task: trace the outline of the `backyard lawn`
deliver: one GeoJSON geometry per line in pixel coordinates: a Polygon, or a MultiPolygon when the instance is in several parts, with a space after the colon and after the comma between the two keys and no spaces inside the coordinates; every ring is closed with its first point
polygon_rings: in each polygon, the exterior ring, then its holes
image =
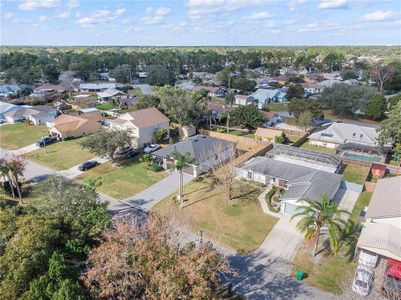
{"type": "Polygon", "coordinates": [[[305,143],[300,146],[300,148],[302,148],[319,152],[335,155],[336,153],[335,149],[331,149],[329,148],[312,145],[309,144],[308,140],[306,140],[305,143]]]}
{"type": "Polygon", "coordinates": [[[370,168],[368,167],[350,164],[348,164],[344,170],[342,174],[344,180],[350,182],[362,185],[365,181],[369,172],[370,168]]]}
{"type": "Polygon", "coordinates": [[[71,140],[58,142],[47,146],[48,154],[45,153],[45,149],[42,148],[34,151],[27,154],[28,158],[54,169],[59,170],[63,170],[68,169],[72,167],[90,159],[94,157],[94,155],[88,151],[82,149],[78,143],[84,138],[79,138],[71,140]]]}
{"type": "Polygon", "coordinates": [[[343,288],[350,285],[349,279],[351,278],[356,267],[356,263],[351,262],[345,253],[341,253],[336,256],[328,254],[326,251],[313,259],[312,254],[312,247],[310,241],[306,241],[299,250],[294,260],[293,273],[294,277],[297,270],[301,271],[307,274],[306,278],[301,281],[305,283],[331,293],[340,294],[343,288]]]}
{"type": "Polygon", "coordinates": [[[18,149],[27,146],[36,142],[42,138],[42,129],[46,129],[45,134],[48,135],[47,127],[40,125],[35,126],[33,125],[29,125],[25,123],[8,124],[0,127],[0,147],[5,149],[12,150],[18,149]]]}
{"type": "Polygon", "coordinates": [[[261,189],[245,185],[241,191],[245,194],[237,198],[236,204],[229,204],[224,198],[218,187],[212,189],[209,180],[205,179],[201,182],[190,182],[185,187],[185,198],[186,200],[184,208],[179,209],[177,204],[173,200],[173,195],[171,195],[155,206],[154,210],[158,213],[167,217],[173,214],[177,214],[190,224],[195,232],[201,228],[205,236],[215,240],[227,247],[243,253],[248,253],[258,248],[276,223],[278,219],[267,215],[263,213],[257,198],[261,191],[261,189]]]}
{"type": "Polygon", "coordinates": [[[369,205],[371,198],[373,193],[371,192],[363,191],[359,196],[351,213],[350,220],[354,221],[356,224],[359,220],[359,217],[364,208],[369,205]]]}
{"type": "Polygon", "coordinates": [[[286,134],[287,139],[288,137],[288,143],[286,144],[292,144],[299,140],[302,136],[294,135],[292,135],[286,134]]]}
{"type": "Polygon", "coordinates": [[[230,134],[238,136],[240,136],[254,139],[255,137],[254,132],[245,132],[237,130],[230,130],[229,133],[230,134]]]}
{"type": "Polygon", "coordinates": [[[267,104],[267,106],[270,110],[271,111],[280,112],[284,112],[288,110],[288,105],[284,103],[271,103],[267,104]]]}
{"type": "Polygon", "coordinates": [[[113,167],[111,162],[106,163],[92,169],[78,176],[77,179],[83,179],[87,177],[102,177],[103,182],[101,186],[97,188],[97,190],[118,199],[123,199],[136,194],[144,190],[169,175],[165,171],[155,172],[145,168],[145,163],[136,158],[129,163],[120,167],[113,167]]]}

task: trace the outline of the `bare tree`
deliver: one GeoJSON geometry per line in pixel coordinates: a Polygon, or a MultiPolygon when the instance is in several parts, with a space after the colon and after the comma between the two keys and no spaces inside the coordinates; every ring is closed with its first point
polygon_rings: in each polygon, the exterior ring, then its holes
{"type": "Polygon", "coordinates": [[[74,79],[73,76],[74,72],[70,71],[66,71],[60,75],[60,80],[61,84],[69,94],[69,97],[71,97],[71,92],[73,92],[75,87],[73,79],[74,79]]]}
{"type": "Polygon", "coordinates": [[[373,79],[377,82],[379,92],[382,93],[383,91],[383,87],[385,82],[390,81],[394,74],[394,69],[392,66],[388,65],[381,64],[377,64],[372,67],[371,71],[371,75],[373,79]]]}

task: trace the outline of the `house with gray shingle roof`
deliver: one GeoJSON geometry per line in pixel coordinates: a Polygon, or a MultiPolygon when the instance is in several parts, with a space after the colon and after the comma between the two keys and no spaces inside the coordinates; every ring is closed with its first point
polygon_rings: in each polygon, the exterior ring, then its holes
{"type": "Polygon", "coordinates": [[[280,212],[288,215],[292,215],[297,212],[297,207],[306,203],[300,200],[305,198],[317,201],[321,200],[322,196],[326,195],[331,201],[339,189],[342,179],[341,175],[290,163],[265,157],[255,157],[247,162],[240,168],[237,169],[237,175],[245,179],[259,182],[267,186],[272,185],[279,187],[286,191],[281,195],[280,200],[281,201],[280,212]]]}
{"type": "Polygon", "coordinates": [[[221,164],[235,156],[235,143],[220,139],[203,135],[195,135],[168,147],[156,151],[152,153],[154,158],[166,169],[170,166],[174,167],[174,161],[172,154],[176,151],[182,154],[189,153],[190,157],[194,160],[184,171],[186,173],[197,177],[201,174],[207,172],[216,166],[221,164]]]}

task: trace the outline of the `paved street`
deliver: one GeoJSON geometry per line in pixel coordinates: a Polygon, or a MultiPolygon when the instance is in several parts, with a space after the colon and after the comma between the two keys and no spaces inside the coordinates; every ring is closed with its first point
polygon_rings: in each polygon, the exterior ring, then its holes
{"type": "MultiPolygon", "coordinates": [[[[155,205],[169,195],[175,192],[179,189],[179,172],[173,172],[172,174],[165,178],[143,191],[134,196],[126,198],[123,201],[128,204],[139,208],[143,210],[148,211],[155,205]]],[[[184,173],[184,185],[189,182],[194,178],[189,175],[184,173]]]]}
{"type": "MultiPolygon", "coordinates": [[[[65,170],[59,171],[57,172],[58,174],[66,177],[72,179],[85,172],[81,171],[78,169],[79,165],[77,165],[65,170]]],[[[87,161],[91,161],[95,160],[101,164],[108,162],[109,160],[108,158],[104,158],[97,157],[90,159],[87,161]]]]}
{"type": "Polygon", "coordinates": [[[139,88],[141,90],[142,94],[147,95],[154,95],[154,93],[151,88],[150,85],[146,84],[135,84],[134,83],[133,88],[139,88]]]}

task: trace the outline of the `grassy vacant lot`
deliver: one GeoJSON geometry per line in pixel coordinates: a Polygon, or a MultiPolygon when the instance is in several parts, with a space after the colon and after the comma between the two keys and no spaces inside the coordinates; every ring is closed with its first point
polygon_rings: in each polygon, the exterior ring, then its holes
{"type": "Polygon", "coordinates": [[[347,256],[343,253],[336,256],[325,253],[320,254],[314,260],[312,256],[312,246],[308,240],[299,250],[294,260],[293,274],[295,274],[297,270],[307,273],[307,278],[303,279],[303,282],[318,288],[322,290],[336,294],[340,294],[345,285],[351,285],[347,280],[353,276],[352,275],[356,267],[356,263],[352,263],[347,256]]]}
{"type": "Polygon", "coordinates": [[[185,186],[185,196],[186,200],[184,208],[179,209],[177,204],[173,200],[173,194],[155,206],[154,210],[161,215],[169,216],[173,214],[177,214],[191,224],[193,230],[197,230],[202,229],[204,234],[208,237],[216,240],[225,246],[243,253],[247,253],[257,249],[274,226],[278,219],[267,215],[263,213],[259,203],[257,197],[262,191],[258,188],[250,187],[247,185],[240,191],[244,194],[237,198],[236,204],[228,204],[218,187],[215,188],[211,186],[209,181],[205,179],[201,182],[191,182],[185,186]]]}
{"type": "Polygon", "coordinates": [[[284,103],[270,103],[266,105],[268,106],[267,107],[272,111],[280,112],[287,111],[288,109],[288,105],[284,103]]]}
{"type": "Polygon", "coordinates": [[[364,184],[365,181],[369,172],[369,167],[361,166],[350,164],[348,164],[344,170],[342,174],[344,180],[350,182],[358,184],[364,184]]]}
{"type": "Polygon", "coordinates": [[[335,149],[331,149],[329,148],[312,145],[309,144],[308,140],[306,140],[305,143],[300,146],[300,148],[302,148],[319,152],[335,155],[336,153],[335,149]]]}
{"type": "Polygon", "coordinates": [[[83,179],[87,177],[102,177],[104,183],[97,189],[100,191],[108,195],[118,199],[123,199],[136,194],[144,190],[169,175],[165,172],[155,172],[145,168],[145,163],[141,162],[138,157],[125,165],[118,167],[113,167],[111,162],[106,163],[92,169],[79,176],[78,179],[83,179]]]}
{"type": "Polygon", "coordinates": [[[369,205],[372,196],[372,192],[370,192],[364,191],[366,192],[362,192],[359,196],[351,213],[350,220],[355,221],[353,222],[357,223],[359,219],[359,217],[364,208],[369,205]]]}
{"type": "Polygon", "coordinates": [[[8,124],[0,127],[0,147],[5,149],[12,150],[18,149],[27,146],[36,142],[41,139],[42,135],[42,129],[46,129],[45,134],[48,134],[46,126],[39,125],[37,126],[29,125],[25,123],[8,124]]]}
{"type": "Polygon", "coordinates": [[[46,154],[43,148],[36,150],[27,154],[28,158],[54,169],[59,170],[64,170],[70,168],[94,157],[94,155],[88,151],[82,149],[78,143],[84,138],[80,138],[71,140],[58,142],[47,146],[48,154],[46,154]]]}

